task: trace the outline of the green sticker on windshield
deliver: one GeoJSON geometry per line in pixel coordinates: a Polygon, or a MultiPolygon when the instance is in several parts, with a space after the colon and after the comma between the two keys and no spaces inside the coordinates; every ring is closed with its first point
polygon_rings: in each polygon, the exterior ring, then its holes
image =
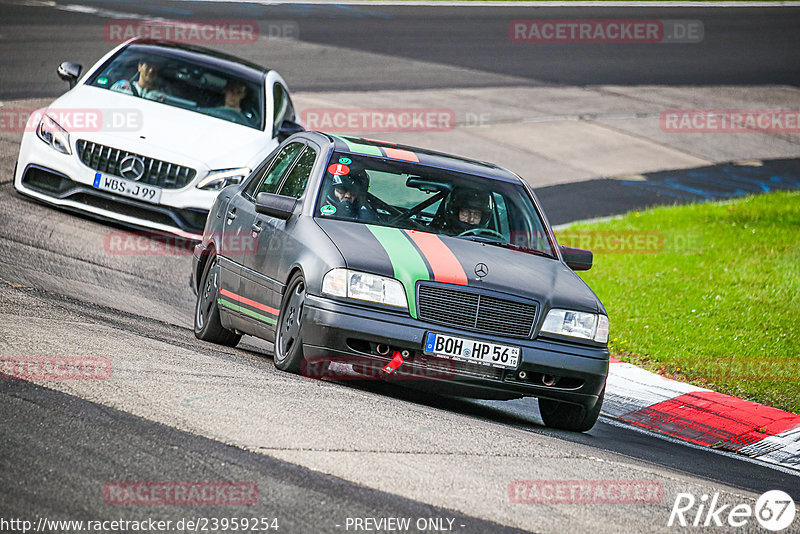
{"type": "Polygon", "coordinates": [[[350,158],[342,157],[343,158],[339,158],[339,163],[345,165],[350,165],[352,162],[350,158]]]}
{"type": "Polygon", "coordinates": [[[97,79],[98,86],[99,85],[105,85],[109,82],[108,78],[104,77],[101,77],[97,79]]]}
{"type": "Polygon", "coordinates": [[[336,212],[336,208],[334,206],[330,205],[325,205],[327,206],[323,206],[320,210],[322,215],[332,215],[336,212]]]}

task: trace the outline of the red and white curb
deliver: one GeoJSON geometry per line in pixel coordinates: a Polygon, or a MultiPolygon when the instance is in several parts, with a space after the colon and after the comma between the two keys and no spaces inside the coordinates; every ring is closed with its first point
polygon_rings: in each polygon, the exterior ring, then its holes
{"type": "Polygon", "coordinates": [[[791,469],[800,471],[800,415],[759,404],[666,378],[612,358],[603,408],[604,414],[635,426],[698,445],[736,453],[791,469]]]}

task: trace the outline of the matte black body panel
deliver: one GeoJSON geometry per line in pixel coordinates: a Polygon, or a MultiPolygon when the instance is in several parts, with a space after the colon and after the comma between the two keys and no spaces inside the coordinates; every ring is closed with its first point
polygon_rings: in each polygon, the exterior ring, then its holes
{"type": "MultiPolygon", "coordinates": [[[[382,356],[374,349],[378,343],[409,352],[408,367],[425,364],[422,346],[427,331],[521,347],[521,358],[517,369],[464,372],[458,370],[448,377],[432,377],[425,381],[441,392],[486,398],[543,397],[593,407],[604,386],[608,371],[609,352],[605,343],[538,337],[538,332],[549,309],[558,308],[605,314],[605,309],[590,288],[564,263],[544,214],[540,213],[556,256],[545,257],[460,238],[441,235],[437,237],[455,259],[450,268],[463,270],[462,290],[536,304],[534,326],[530,336],[507,337],[434,324],[417,319],[414,311],[322,295],[323,276],[337,266],[394,278],[397,268],[381,241],[390,232],[400,240],[410,236],[398,229],[381,231],[382,239],[364,223],[314,217],[316,200],[331,153],[350,150],[341,138],[314,132],[302,132],[284,141],[284,145],[297,140],[314,147],[319,152],[305,191],[287,221],[256,212],[253,200],[241,194],[251,181],[224,189],[212,207],[203,240],[195,250],[192,284],[196,289],[206,258],[212,253],[222,254],[226,286],[246,301],[255,302],[261,315],[221,307],[224,325],[272,341],[285,287],[293,273],[301,272],[306,281],[306,300],[303,310],[303,346],[306,359],[339,358],[385,364],[392,355],[382,356]],[[225,248],[225,234],[247,234],[252,231],[259,244],[251,254],[237,254],[225,248]],[[557,376],[560,381],[552,387],[530,378],[545,374],[557,376]]],[[[541,210],[535,196],[517,175],[496,166],[409,147],[402,147],[414,152],[422,165],[446,168],[495,180],[520,183],[530,193],[537,210],[541,210]]],[[[418,251],[428,272],[419,269],[411,283],[435,283],[433,261],[416,245],[418,251]]]]}

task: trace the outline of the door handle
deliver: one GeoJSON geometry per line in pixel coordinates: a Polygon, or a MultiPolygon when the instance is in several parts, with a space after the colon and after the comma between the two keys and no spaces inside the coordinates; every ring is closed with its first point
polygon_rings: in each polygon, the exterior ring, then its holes
{"type": "Polygon", "coordinates": [[[236,208],[234,208],[228,213],[227,217],[228,221],[232,221],[237,217],[236,212],[236,208]]]}
{"type": "Polygon", "coordinates": [[[255,234],[259,233],[264,229],[261,227],[260,222],[258,223],[254,223],[251,227],[252,232],[255,234]]]}

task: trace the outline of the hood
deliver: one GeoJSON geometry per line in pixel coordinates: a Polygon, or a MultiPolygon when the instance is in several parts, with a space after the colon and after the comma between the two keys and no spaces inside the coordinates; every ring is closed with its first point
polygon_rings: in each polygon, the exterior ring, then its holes
{"type": "Polygon", "coordinates": [[[72,144],[77,139],[85,139],[177,163],[202,162],[211,169],[230,168],[252,165],[254,155],[262,152],[265,143],[274,143],[269,134],[258,130],[187,110],[92,86],[79,85],[56,100],[49,106],[49,110],[85,110],[85,116],[97,116],[98,111],[103,118],[101,128],[86,126],[64,126],[70,133],[72,144]]]}
{"type": "Polygon", "coordinates": [[[331,219],[317,219],[318,223],[339,249],[348,268],[398,278],[404,285],[410,302],[415,302],[415,288],[418,281],[442,282],[495,291],[537,301],[543,309],[562,308],[596,313],[605,311],[594,293],[576,274],[559,260],[548,258],[461,238],[331,219]]]}

